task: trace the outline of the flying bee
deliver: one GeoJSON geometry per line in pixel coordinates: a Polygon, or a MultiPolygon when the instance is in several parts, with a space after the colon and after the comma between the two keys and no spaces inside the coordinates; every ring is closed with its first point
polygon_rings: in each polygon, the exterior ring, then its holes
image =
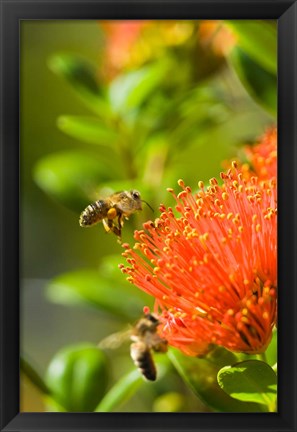
{"type": "Polygon", "coordinates": [[[158,319],[151,313],[146,313],[136,324],[133,328],[125,332],[122,332],[111,335],[99,343],[99,348],[116,348],[125,340],[129,337],[132,342],[133,342],[130,347],[130,355],[135,365],[146,379],[150,381],[155,381],[157,376],[157,372],[152,353],[152,351],[160,353],[166,353],[168,348],[168,343],[166,339],[161,338],[157,332],[157,329],[160,323],[158,319]]]}
{"type": "Polygon", "coordinates": [[[79,220],[80,226],[85,227],[92,226],[102,221],[104,227],[107,232],[112,232],[121,239],[121,231],[124,223],[123,218],[128,219],[134,212],[142,210],[142,202],[144,202],[151,208],[148,203],[141,199],[140,193],[136,190],[132,190],[130,191],[122,191],[114,193],[105,199],[101,199],[87,206],[81,214],[79,220]]]}
{"type": "Polygon", "coordinates": [[[167,352],[168,347],[166,339],[161,338],[157,332],[157,329],[160,323],[154,315],[148,313],[138,321],[131,334],[131,339],[133,342],[130,348],[130,355],[135,364],[146,379],[152,381],[156,380],[157,373],[156,368],[151,351],[163,353],[167,352]]]}

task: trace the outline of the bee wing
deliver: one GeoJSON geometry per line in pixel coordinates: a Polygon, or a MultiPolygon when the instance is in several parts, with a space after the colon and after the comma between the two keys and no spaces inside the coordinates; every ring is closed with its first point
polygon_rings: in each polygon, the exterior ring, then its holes
{"type": "Polygon", "coordinates": [[[93,185],[92,190],[89,186],[88,193],[88,197],[91,198],[89,199],[94,201],[98,200],[98,196],[99,197],[103,199],[106,199],[114,193],[114,190],[111,188],[106,186],[98,185],[99,186],[95,187],[93,185]]]}
{"type": "Polygon", "coordinates": [[[112,334],[108,336],[102,340],[98,343],[98,348],[105,349],[115,349],[119,348],[122,344],[130,339],[131,333],[131,328],[129,328],[112,334]]]}

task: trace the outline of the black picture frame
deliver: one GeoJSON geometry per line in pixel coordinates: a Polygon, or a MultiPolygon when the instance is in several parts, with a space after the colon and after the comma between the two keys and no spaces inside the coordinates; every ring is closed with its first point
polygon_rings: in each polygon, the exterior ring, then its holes
{"type": "Polygon", "coordinates": [[[297,200],[296,180],[297,158],[297,2],[290,0],[203,0],[136,1],[114,0],[99,1],[67,0],[55,1],[1,0],[1,200],[1,394],[0,421],[1,431],[81,431],[97,430],[102,431],[188,431],[192,430],[231,431],[296,431],[297,382],[296,367],[296,336],[297,286],[296,281],[297,255],[296,240],[297,200]],[[278,250],[279,291],[278,360],[279,364],[278,387],[278,413],[214,413],[188,414],[109,413],[76,414],[64,413],[19,413],[19,233],[19,189],[19,159],[20,155],[19,140],[19,32],[20,20],[65,19],[138,19],[278,19],[278,167],[279,195],[278,250]]]}

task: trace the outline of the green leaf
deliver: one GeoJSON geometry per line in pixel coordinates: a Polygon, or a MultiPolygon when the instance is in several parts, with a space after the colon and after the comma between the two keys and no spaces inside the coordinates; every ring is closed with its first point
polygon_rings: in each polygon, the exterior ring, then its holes
{"type": "MultiPolygon", "coordinates": [[[[216,364],[206,358],[197,358],[183,355],[181,352],[175,349],[170,349],[168,355],[173,364],[183,380],[198,397],[208,406],[219,412],[257,412],[262,411],[261,406],[254,403],[238,401],[232,398],[219,387],[217,380],[217,374],[223,361],[218,360],[216,364]]],[[[224,361],[229,361],[231,357],[227,356],[224,361]]]]}
{"type": "Polygon", "coordinates": [[[70,54],[56,54],[49,59],[48,64],[49,68],[55,73],[65,79],[69,83],[76,94],[86,105],[96,113],[106,118],[110,117],[110,109],[108,103],[105,99],[103,89],[99,87],[96,76],[96,67],[92,65],[89,61],[80,57],[70,54]]]}
{"type": "Polygon", "coordinates": [[[221,369],[218,374],[218,382],[221,388],[233,398],[246,402],[254,402],[268,406],[272,406],[275,405],[277,394],[277,378],[275,373],[269,365],[261,361],[255,360],[248,360],[236,364],[232,366],[228,366],[221,369]]]}
{"type": "Polygon", "coordinates": [[[71,209],[79,212],[90,203],[92,197],[100,184],[115,177],[108,166],[93,156],[89,155],[84,152],[69,151],[51,154],[39,160],[34,169],[34,179],[40,188],[52,197],[71,209]]]}
{"type": "Polygon", "coordinates": [[[144,381],[138,370],[134,369],[134,370],[130,372],[121,378],[109,391],[101,401],[95,410],[95,412],[112,412],[114,408],[115,408],[124,403],[134,395],[134,394],[141,385],[144,384],[144,381]]]}
{"type": "Polygon", "coordinates": [[[239,78],[246,89],[254,99],[273,115],[276,116],[277,108],[277,79],[275,75],[265,70],[242,50],[243,49],[236,47],[229,56],[230,63],[234,68],[239,78]]]}
{"type": "MultiPolygon", "coordinates": [[[[128,373],[123,377],[112,387],[101,401],[95,410],[97,412],[109,412],[113,411],[121,405],[122,405],[132,397],[141,385],[154,385],[154,383],[146,380],[141,374],[139,370],[134,369],[134,370],[128,373]]],[[[162,378],[166,372],[168,367],[168,359],[164,354],[154,355],[154,359],[156,362],[157,372],[158,374],[157,379],[162,378]]]]}
{"type": "Polygon", "coordinates": [[[112,82],[109,89],[109,100],[114,112],[120,112],[124,114],[126,110],[130,110],[140,106],[159,85],[164,78],[168,70],[168,66],[167,62],[159,62],[144,67],[135,71],[121,75],[112,82]]]}
{"type": "Polygon", "coordinates": [[[47,287],[47,295],[50,300],[59,304],[74,305],[84,303],[114,314],[118,317],[130,321],[139,318],[143,308],[144,304],[141,298],[130,295],[129,291],[126,286],[119,283],[115,283],[107,278],[101,272],[92,270],[79,270],[63,274],[57,277],[50,282],[47,287]]]}
{"type": "Polygon", "coordinates": [[[92,412],[95,408],[105,393],[108,382],[108,363],[104,353],[94,346],[89,344],[83,344],[81,345],[69,346],[63,349],[56,354],[49,365],[46,376],[46,381],[54,400],[69,412],[92,412]]]}
{"type": "Polygon", "coordinates": [[[261,20],[228,20],[226,23],[236,35],[238,40],[237,41],[238,46],[252,59],[266,70],[276,76],[277,70],[277,31],[276,22],[272,22],[261,20]]]}
{"type": "Polygon", "coordinates": [[[92,144],[99,145],[109,146],[113,146],[118,138],[117,133],[112,129],[106,126],[103,122],[96,118],[89,117],[73,116],[69,116],[65,115],[59,117],[57,123],[59,129],[68,135],[81,141],[92,144]]]}

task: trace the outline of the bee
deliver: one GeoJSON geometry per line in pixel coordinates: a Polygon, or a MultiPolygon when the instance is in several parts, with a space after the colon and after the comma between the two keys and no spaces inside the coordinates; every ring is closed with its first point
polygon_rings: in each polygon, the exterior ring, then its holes
{"type": "Polygon", "coordinates": [[[142,202],[144,202],[151,208],[148,203],[141,199],[140,191],[135,190],[129,191],[122,191],[114,193],[105,199],[101,199],[87,206],[80,215],[79,222],[80,226],[85,227],[90,227],[102,221],[104,227],[107,232],[113,232],[120,240],[121,236],[121,233],[124,222],[123,221],[124,218],[128,219],[134,212],[142,210],[142,202]]]}
{"type": "Polygon", "coordinates": [[[129,337],[132,342],[130,349],[130,355],[135,365],[146,379],[150,381],[155,381],[157,376],[157,372],[153,357],[152,352],[166,353],[168,349],[168,343],[166,339],[160,337],[157,331],[157,329],[160,323],[158,319],[151,313],[146,313],[136,324],[133,328],[125,332],[122,332],[111,335],[99,343],[99,348],[116,348],[125,340],[129,337]]]}
{"type": "Polygon", "coordinates": [[[130,348],[130,354],[134,363],[142,374],[147,380],[154,381],[156,380],[157,374],[156,368],[151,351],[163,353],[167,352],[168,346],[167,348],[168,343],[166,339],[161,338],[157,332],[157,329],[160,323],[158,319],[152,314],[148,313],[142,318],[138,322],[134,328],[130,337],[133,342],[130,348]]]}

